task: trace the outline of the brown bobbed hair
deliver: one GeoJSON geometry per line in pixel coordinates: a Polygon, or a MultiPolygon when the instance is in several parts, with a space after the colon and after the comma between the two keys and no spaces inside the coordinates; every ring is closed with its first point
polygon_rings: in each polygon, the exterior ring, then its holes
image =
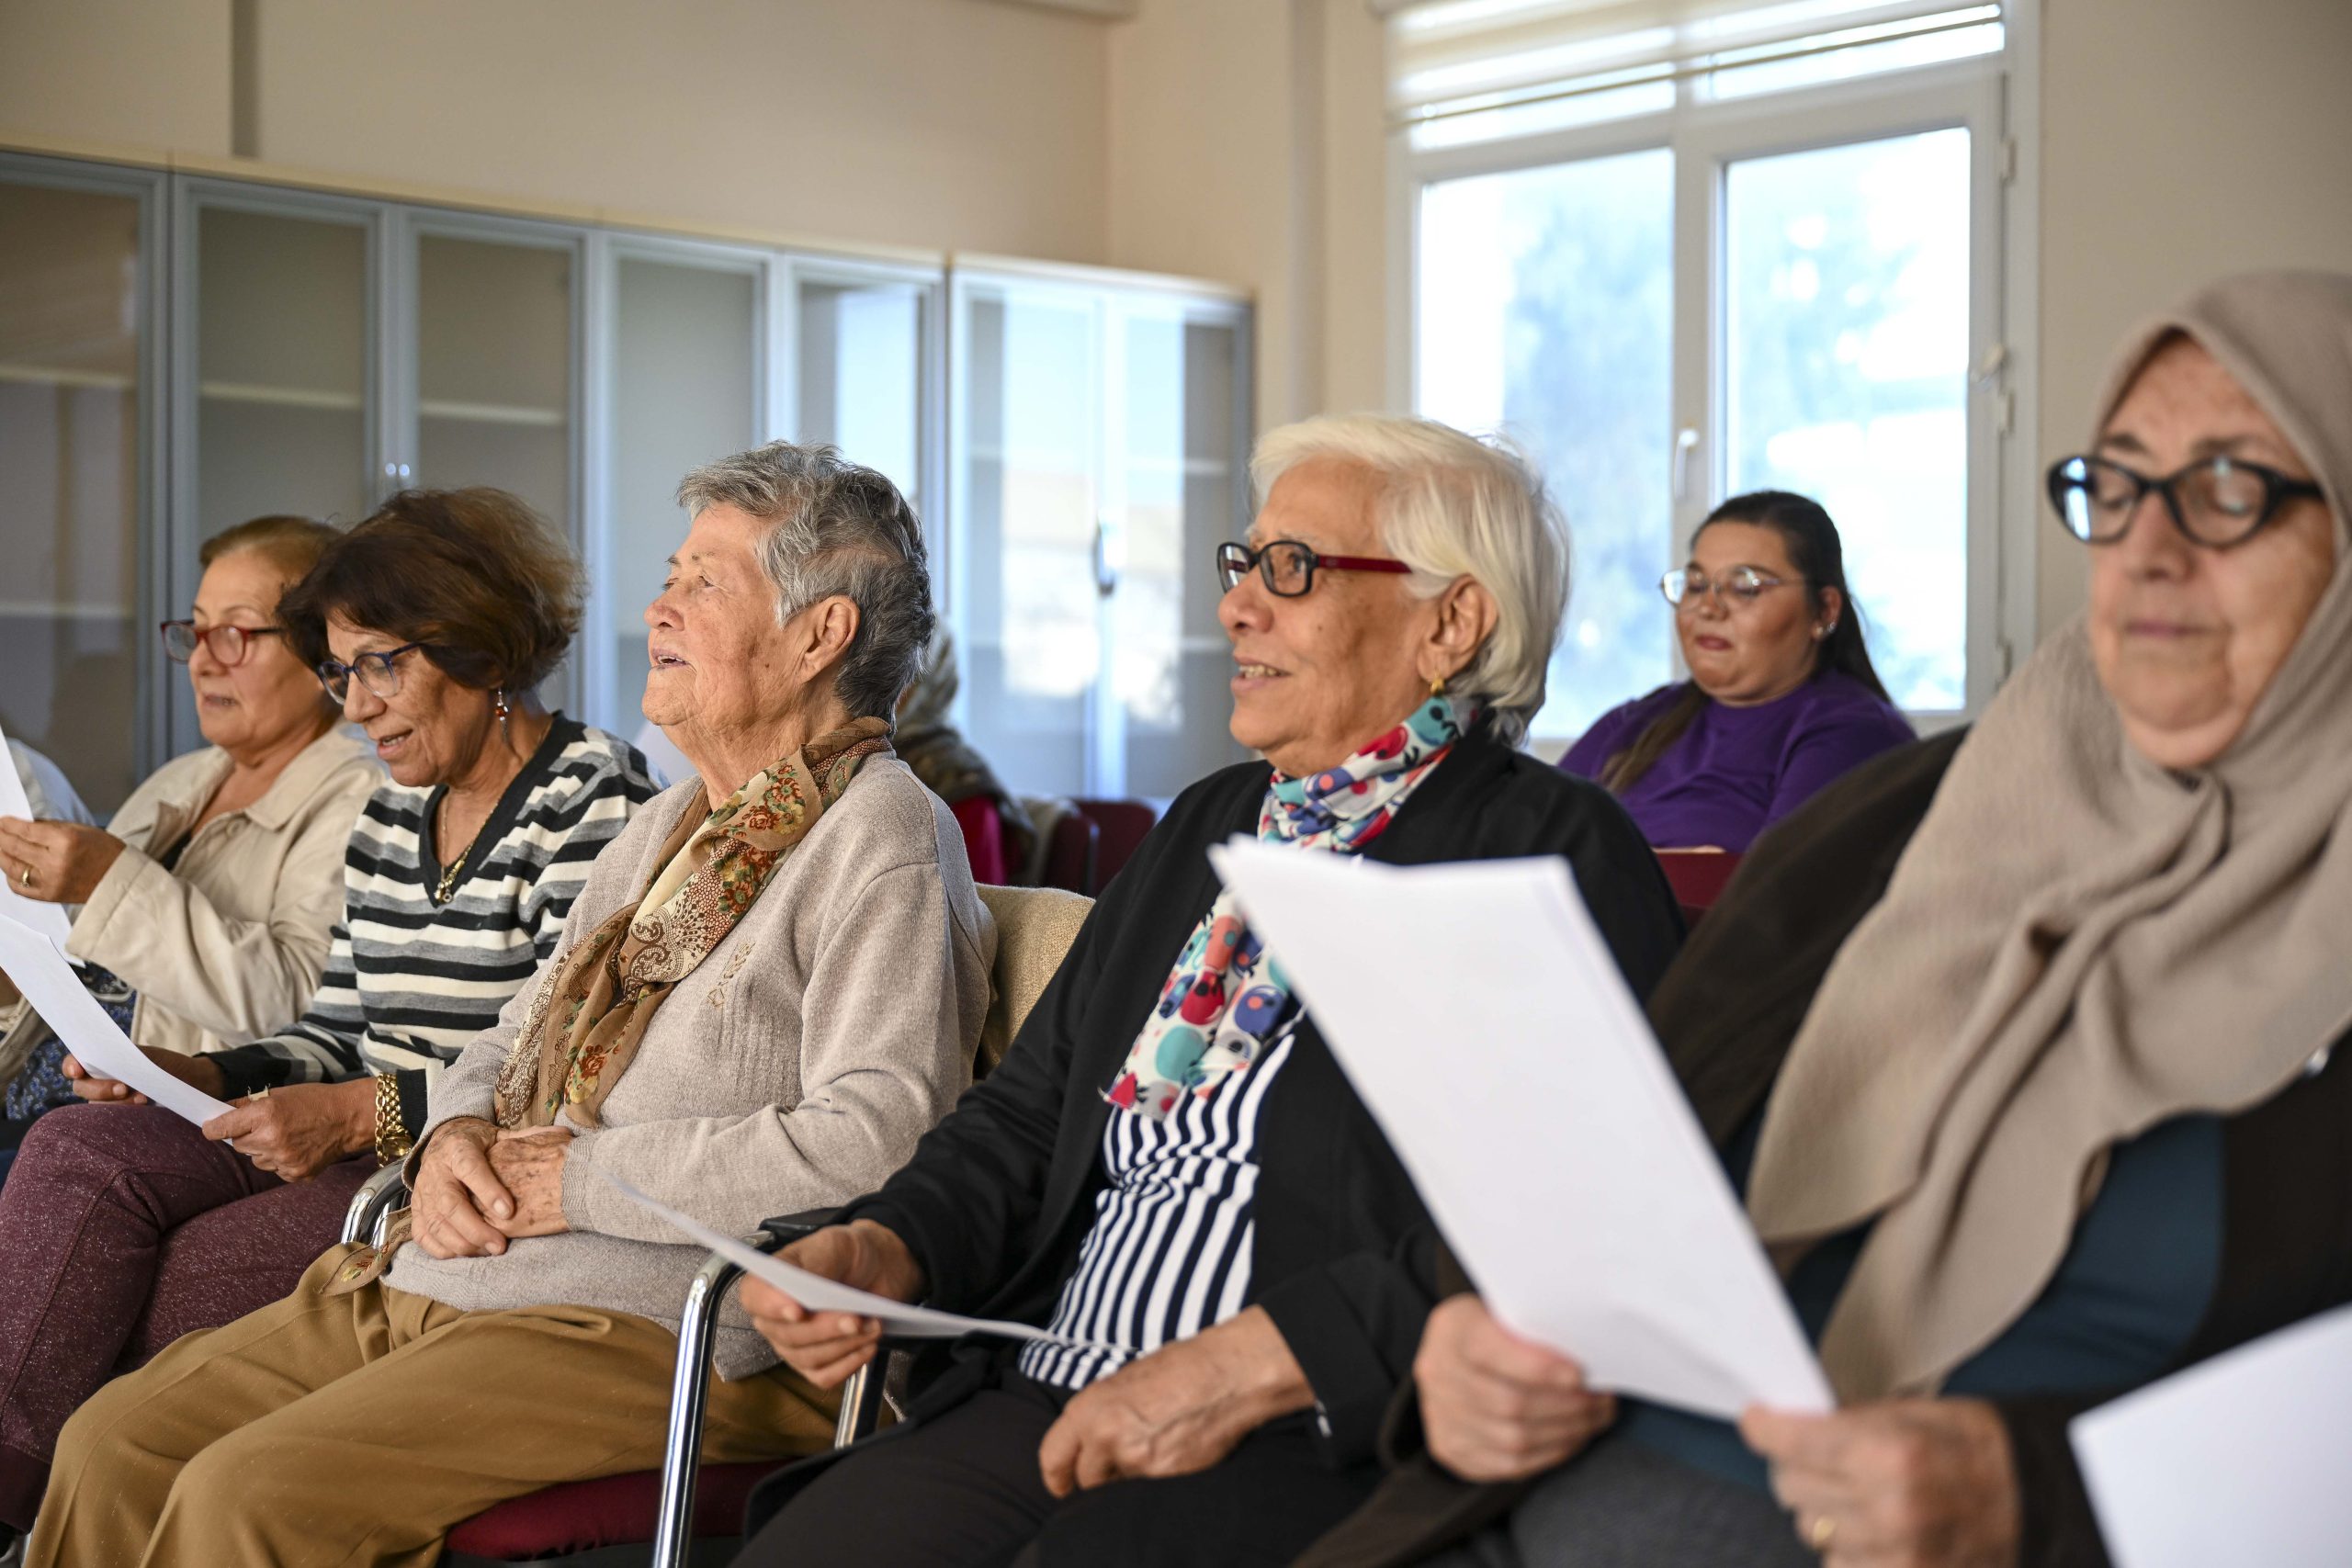
{"type": "Polygon", "coordinates": [[[519,498],[498,489],[478,487],[446,491],[413,490],[398,492],[334,543],[281,602],[279,614],[300,655],[313,666],[330,657],[325,627],[330,616],[408,642],[422,643],[424,655],[460,686],[527,692],[561,661],[582,622],[582,579],[579,564],[551,525],[519,498]]]}
{"type": "Polygon", "coordinates": [[[323,523],[296,514],[267,514],[241,523],[206,539],[198,548],[198,566],[207,569],[226,556],[243,551],[257,552],[279,568],[290,583],[300,580],[313,568],[329,546],[340,536],[338,530],[323,523]]]}

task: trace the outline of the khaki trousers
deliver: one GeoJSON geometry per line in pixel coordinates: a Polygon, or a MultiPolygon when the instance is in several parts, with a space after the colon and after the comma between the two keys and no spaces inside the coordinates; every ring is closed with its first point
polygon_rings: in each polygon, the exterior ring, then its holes
{"type": "MultiPolygon", "coordinates": [[[[222,1327],[185,1337],[140,1371],[116,1380],[84,1405],[64,1428],[26,1560],[29,1568],[256,1564],[427,1567],[448,1529],[495,1503],[558,1483],[660,1467],[677,1341],[673,1331],[632,1314],[567,1305],[472,1314],[374,1282],[338,1297],[322,1293],[354,1247],[336,1247],[312,1264],[291,1296],[222,1327]]],[[[707,1459],[738,1461],[817,1451],[831,1441],[833,1400],[780,1370],[711,1388],[703,1445],[707,1459]]]]}

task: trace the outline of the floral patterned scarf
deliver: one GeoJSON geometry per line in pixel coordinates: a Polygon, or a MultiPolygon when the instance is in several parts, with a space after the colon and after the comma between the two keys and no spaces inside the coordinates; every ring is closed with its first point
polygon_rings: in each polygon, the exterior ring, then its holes
{"type": "Polygon", "coordinates": [[[496,1083],[496,1120],[503,1129],[549,1125],[566,1109],[582,1126],[596,1126],[599,1108],[631,1061],[654,1012],[673,988],[719,944],[759,897],[776,868],[871,757],[890,755],[888,721],[865,717],[822,736],[762,772],[700,820],[690,806],[662,848],[661,867],[637,903],[616,909],[546,972],[496,1083]]]}
{"type": "MultiPolygon", "coordinates": [[[[1255,1061],[1291,1007],[1291,985],[1248,928],[1231,891],[1222,891],[1188,940],[1106,1099],[1113,1106],[1164,1120],[1186,1091],[1204,1097],[1255,1061]]],[[[1386,829],[1402,806],[1463,734],[1464,716],[1450,699],[1435,695],[1404,722],[1332,769],[1296,780],[1277,773],[1261,810],[1259,839],[1343,853],[1361,853],[1386,829]]]]}

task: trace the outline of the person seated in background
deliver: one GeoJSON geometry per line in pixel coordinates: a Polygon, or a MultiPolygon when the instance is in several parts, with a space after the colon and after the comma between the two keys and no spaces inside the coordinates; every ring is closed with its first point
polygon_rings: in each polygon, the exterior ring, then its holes
{"type": "Polygon", "coordinates": [[[1692,542],[1690,560],[1662,580],[1689,677],[1606,713],[1564,754],[1563,769],[1595,780],[1619,796],[1653,846],[1744,852],[1760,832],[1855,764],[1914,738],[1872,667],[1859,611],[1846,580],[1839,536],[1826,509],[1804,495],[1767,491],[1731,498],[1710,513],[1692,542]]]}
{"type": "MultiPolygon", "coordinates": [[[[551,950],[592,860],[652,793],[638,755],[618,739],[542,708],[534,689],[561,660],[580,623],[578,569],[550,528],[517,500],[496,491],[404,491],[330,546],[277,607],[311,685],[301,709],[314,714],[321,682],[390,771],[345,834],[340,919],[322,906],[307,917],[329,928],[324,975],[305,1005],[288,994],[274,1033],[193,1055],[150,1049],[153,1061],[205,1091],[237,1102],[201,1129],[64,1060],[84,1103],[44,1115],[27,1134],[0,1200],[0,1249],[9,1287],[0,1293],[0,1523],[23,1529],[41,1492],[56,1432],[73,1410],[123,1364],[136,1365],[185,1332],[220,1324],[284,1295],[337,1231],[353,1190],[424,1128],[428,1081],[479,1033],[551,950]]],[[[224,637],[213,629],[196,680],[216,723],[239,711],[209,671],[224,637]]],[[[125,945],[169,942],[164,889],[152,914],[124,930],[125,945]]]]}
{"type": "MultiPolygon", "coordinates": [[[[164,624],[164,651],[186,665],[206,747],[166,763],[135,790],[105,829],[78,820],[0,818],[0,872],[25,898],[78,907],[66,945],[86,985],[137,1044],[178,1055],[222,1049],[279,1030],[297,1019],[320,981],[342,895],[343,854],[359,809],[382,775],[364,744],[335,728],[336,713],[286,637],[277,604],[337,535],[308,518],[258,517],[206,540],[191,618],[164,624]]],[[[22,1001],[0,1016],[0,1083],[6,1084],[0,1159],[9,1158],[40,1114],[74,1101],[63,1044],[22,1001]]]]}
{"type": "Polygon", "coordinates": [[[2049,488],[2068,529],[2091,547],[2090,604],[2007,684],[1974,728],[1870,763],[1766,841],[1657,992],[1652,1016],[1776,1261],[1842,1405],[1827,1416],[1755,1410],[1732,1427],[1628,1401],[1614,1412],[1570,1358],[1515,1339],[1466,1293],[1433,1313],[1416,1368],[1423,1454],[1306,1562],[1318,1568],[1430,1561],[1456,1568],[1623,1564],[2097,1568],[2106,1558],[2066,1435],[2072,1416],[2165,1374],[2352,1298],[2352,276],[2277,273],[2233,277],[2203,291],[2128,344],[2100,400],[2094,453],[2056,465],[2049,488]]]}
{"type": "MultiPolygon", "coordinates": [[[[27,1562],[354,1564],[426,1562],[449,1528],[497,1502],[557,1483],[659,1465],[684,1293],[707,1255],[605,1181],[616,1177],[733,1235],[751,1235],[770,1213],[836,1204],[886,1178],[965,1089],[988,1001],[995,933],[969,877],[956,821],[888,749],[889,717],[934,622],[922,529],[891,481],[824,448],[775,444],[695,470],[679,490],[692,525],[651,608],[646,711],[693,763],[696,775],[670,788],[597,856],[556,953],[435,1086],[420,1146],[408,1156],[413,1240],[328,1250],[288,1300],[176,1346],[96,1395],[67,1427],[27,1562]]],[[[775,1361],[738,1308],[722,1326],[705,1444],[713,1457],[743,1461],[807,1451],[831,1440],[831,1402],[775,1361]]]]}
{"type": "MultiPolygon", "coordinates": [[[[744,1563],[898,1565],[1031,1562],[1226,1564],[1282,1562],[1370,1492],[1379,1415],[1405,1376],[1433,1293],[1434,1228],[1396,1157],[1204,855],[1233,834],[1398,864],[1537,854],[1566,857],[1634,991],[1645,995],[1679,942],[1680,924],[1657,863],[1616,802],[1517,749],[1543,692],[1566,592],[1566,538],[1556,513],[1519,459],[1446,427],[1415,419],[1314,419],[1266,436],[1251,468],[1264,502],[1248,542],[1220,546],[1221,616],[1234,656],[1232,735],[1265,760],[1227,768],[1186,790],[1104,894],[1007,1055],[889,1181],[783,1254],[801,1267],[899,1300],[1047,1326],[1080,1345],[964,1342],[921,1371],[910,1420],[870,1444],[785,1472],[753,1516],[783,1508],[744,1550],[744,1563]]],[[[875,1324],[801,1306],[755,1280],[742,1295],[771,1346],[820,1385],[836,1384],[876,1352],[875,1324]]],[[[1399,985],[1447,985],[1403,965],[1399,985]]]]}
{"type": "Polygon", "coordinates": [[[943,626],[934,636],[919,671],[899,702],[893,747],[924,785],[948,804],[962,830],[975,882],[1006,886],[1022,881],[1036,839],[1028,813],[948,719],[960,682],[953,636],[943,626]]]}
{"type": "Polygon", "coordinates": [[[97,819],[82,799],[64,772],[47,755],[13,738],[7,741],[7,751],[31,811],[31,819],[96,825],[97,819]]]}

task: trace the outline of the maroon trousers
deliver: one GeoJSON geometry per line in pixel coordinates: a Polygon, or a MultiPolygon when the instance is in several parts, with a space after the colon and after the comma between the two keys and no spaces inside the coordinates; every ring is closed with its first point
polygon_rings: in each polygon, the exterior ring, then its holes
{"type": "Polygon", "coordinates": [[[289,1294],[307,1265],[334,1243],[348,1200],[377,1166],[371,1155],[345,1160],[307,1182],[286,1184],[160,1106],[79,1105],[42,1115],[28,1131],[0,1195],[0,1522],[26,1529],[42,1495],[57,1437],[74,1410],[115,1373],[139,1367],[183,1334],[223,1325],[289,1294]]]}

